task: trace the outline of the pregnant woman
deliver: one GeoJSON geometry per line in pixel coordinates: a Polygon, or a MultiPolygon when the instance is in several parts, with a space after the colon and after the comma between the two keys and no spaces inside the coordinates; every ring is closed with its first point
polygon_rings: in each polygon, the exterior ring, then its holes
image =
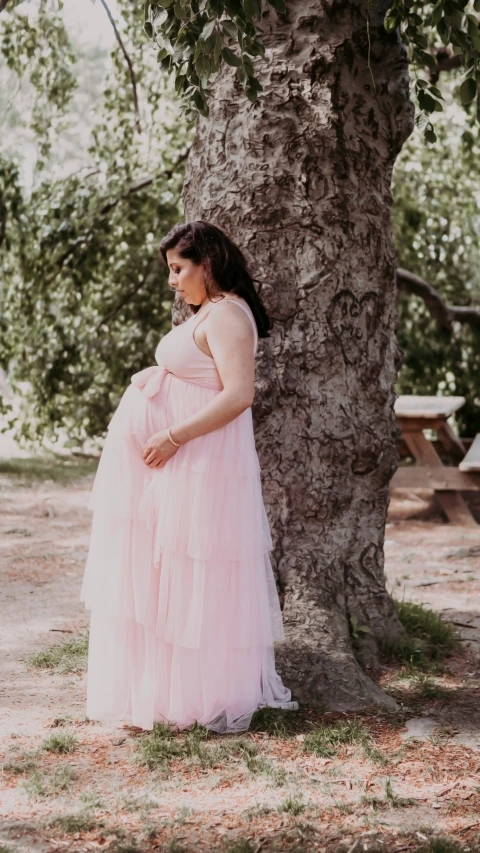
{"type": "Polygon", "coordinates": [[[169,269],[169,283],[192,308],[192,317],[163,336],[155,352],[156,364],[134,374],[111,420],[89,502],[94,514],[81,598],[91,612],[87,680],[87,716],[92,720],[121,721],[142,729],[152,729],[155,722],[169,723],[179,731],[197,722],[220,733],[248,730],[254,710],[265,705],[295,710],[298,706],[276,672],[273,643],[284,638],[281,612],[269,555],[272,543],[262,495],[259,463],[254,438],[251,407],[254,395],[254,367],[258,336],[267,337],[271,324],[247,270],[243,253],[220,229],[202,220],[176,226],[163,240],[159,250],[169,269]]]}

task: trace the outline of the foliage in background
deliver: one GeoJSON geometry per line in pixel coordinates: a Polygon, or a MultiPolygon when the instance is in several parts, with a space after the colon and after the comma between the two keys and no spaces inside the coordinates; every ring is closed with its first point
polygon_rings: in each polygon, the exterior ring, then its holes
{"type": "Polygon", "coordinates": [[[77,84],[75,73],[76,56],[63,20],[63,0],[39,0],[38,6],[32,9],[32,4],[17,1],[11,12],[3,14],[0,32],[0,52],[8,69],[19,79],[27,75],[37,95],[32,105],[30,123],[38,141],[39,162],[46,164],[54,141],[64,126],[64,114],[77,84]]]}
{"type": "MultiPolygon", "coordinates": [[[[462,124],[454,110],[445,114],[445,120],[438,124],[439,141],[433,152],[428,150],[415,134],[410,138],[402,151],[395,168],[393,192],[394,198],[393,216],[394,236],[399,266],[421,277],[435,288],[445,302],[451,305],[480,305],[480,147],[477,136],[462,124]]],[[[397,385],[397,393],[462,395],[467,402],[456,415],[457,427],[462,435],[473,436],[480,430],[480,331],[466,324],[453,323],[453,334],[440,331],[420,298],[401,292],[398,299],[400,323],[397,335],[404,352],[404,359],[397,385]]]]}
{"type": "MultiPolygon", "coordinates": [[[[154,350],[162,335],[171,328],[171,300],[166,273],[156,257],[159,238],[181,218],[180,198],[187,141],[192,130],[178,113],[168,84],[147,56],[143,31],[135,25],[129,3],[116,4],[122,10],[121,35],[135,68],[139,115],[133,107],[131,75],[118,44],[114,45],[88,153],[88,167],[62,178],[51,178],[48,162],[40,161],[45,177],[37,179],[31,194],[21,185],[18,168],[9,156],[0,157],[0,230],[4,249],[1,262],[0,364],[8,373],[10,387],[25,400],[24,413],[7,412],[19,438],[31,440],[68,435],[73,446],[104,432],[112,412],[133,373],[152,362],[154,350]]],[[[36,41],[47,66],[53,53],[48,42],[49,28],[42,29],[47,41],[36,41]]],[[[10,16],[20,28],[23,24],[19,9],[27,4],[21,3],[10,16]]],[[[19,38],[17,64],[21,69],[24,44],[19,38]]],[[[40,141],[47,145],[42,128],[36,127],[40,141]]],[[[49,3],[41,2],[41,12],[45,19],[49,3]]],[[[58,15],[58,3],[52,0],[53,15],[58,15]]],[[[11,19],[6,27],[11,34],[15,31],[11,19]]],[[[51,93],[46,89],[42,96],[48,101],[51,93]]]]}
{"type": "MultiPolygon", "coordinates": [[[[213,95],[208,83],[224,62],[235,68],[237,78],[249,99],[255,102],[262,90],[260,81],[262,60],[265,50],[260,23],[263,9],[261,0],[148,0],[145,4],[145,33],[155,43],[159,65],[172,75],[176,92],[183,97],[185,104],[208,116],[208,100],[213,95]],[[255,68],[253,61],[260,58],[255,68]]],[[[474,122],[480,122],[480,39],[479,22],[480,0],[438,0],[434,2],[413,2],[409,0],[393,0],[384,12],[373,2],[368,5],[365,26],[366,38],[370,46],[371,29],[382,25],[387,32],[397,31],[407,47],[409,62],[422,75],[417,77],[414,88],[418,109],[416,121],[423,128],[425,140],[431,144],[436,138],[434,127],[429,118],[433,113],[442,111],[443,94],[437,83],[440,56],[445,48],[456,58],[462,71],[456,94],[474,122]]],[[[283,0],[267,0],[285,22],[288,18],[288,3],[283,0]]]]}
{"type": "Polygon", "coordinates": [[[410,63],[424,73],[415,80],[415,93],[420,112],[416,118],[423,128],[425,141],[432,143],[437,139],[434,127],[428,117],[436,112],[442,112],[444,96],[442,84],[436,86],[442,67],[450,68],[457,67],[461,69],[454,95],[462,105],[473,123],[480,123],[480,35],[479,24],[480,0],[437,0],[433,2],[417,2],[410,0],[392,0],[384,20],[384,27],[389,33],[398,29],[402,41],[406,44],[410,63]]]}

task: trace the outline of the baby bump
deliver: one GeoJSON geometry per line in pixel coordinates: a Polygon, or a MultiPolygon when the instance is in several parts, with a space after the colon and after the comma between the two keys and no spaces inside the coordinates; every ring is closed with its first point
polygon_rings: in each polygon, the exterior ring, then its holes
{"type": "Polygon", "coordinates": [[[117,439],[133,439],[139,451],[142,452],[146,441],[155,433],[180,423],[203,409],[219,391],[181,378],[162,367],[151,367],[133,375],[131,383],[125,391],[108,427],[108,434],[117,439]]]}
{"type": "Polygon", "coordinates": [[[153,434],[168,427],[168,415],[167,396],[165,385],[154,395],[150,397],[145,396],[140,388],[132,383],[127,387],[109,424],[107,440],[122,441],[129,441],[133,443],[138,452],[142,454],[146,442],[153,434]]]}

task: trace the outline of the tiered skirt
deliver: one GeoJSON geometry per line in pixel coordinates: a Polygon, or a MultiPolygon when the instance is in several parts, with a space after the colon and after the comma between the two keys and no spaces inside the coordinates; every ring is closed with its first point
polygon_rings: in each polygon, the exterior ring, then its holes
{"type": "Polygon", "coordinates": [[[275,670],[274,642],[284,640],[281,612],[269,554],[273,546],[262,495],[258,456],[255,447],[251,409],[246,409],[226,426],[184,443],[162,468],[150,469],[141,455],[150,435],[184,420],[203,408],[219,391],[185,381],[163,370],[148,368],[127,389],[111,421],[89,502],[93,515],[89,551],[80,598],[91,612],[87,681],[87,714],[90,719],[124,721],[148,730],[157,722],[168,722],[182,730],[196,721],[219,733],[247,730],[254,710],[265,705],[293,709],[299,707],[275,670]],[[149,375],[155,384],[148,392],[144,381],[149,375]]]}

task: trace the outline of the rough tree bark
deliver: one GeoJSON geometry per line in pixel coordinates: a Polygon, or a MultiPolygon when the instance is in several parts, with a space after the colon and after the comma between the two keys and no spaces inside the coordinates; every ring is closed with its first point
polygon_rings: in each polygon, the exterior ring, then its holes
{"type": "Polygon", "coordinates": [[[402,358],[396,339],[396,259],[390,226],[391,176],[394,161],[413,128],[413,106],[410,102],[406,54],[397,34],[387,34],[381,25],[382,2],[369,8],[367,1],[290,0],[286,16],[265,8],[262,23],[267,53],[257,70],[265,92],[259,103],[250,104],[228,66],[215,76],[209,119],[200,118],[188,163],[184,197],[187,220],[202,218],[222,226],[246,250],[274,325],[270,339],[260,339],[253,413],[264,495],[274,543],[272,559],[284,605],[285,642],[276,647],[277,668],[297,699],[333,709],[354,710],[373,704],[394,705],[368,675],[368,668],[376,663],[377,640],[403,633],[384,583],[383,544],[389,481],[397,466],[394,381],[402,358]],[[371,629],[359,650],[352,647],[351,616],[371,629]]]}

